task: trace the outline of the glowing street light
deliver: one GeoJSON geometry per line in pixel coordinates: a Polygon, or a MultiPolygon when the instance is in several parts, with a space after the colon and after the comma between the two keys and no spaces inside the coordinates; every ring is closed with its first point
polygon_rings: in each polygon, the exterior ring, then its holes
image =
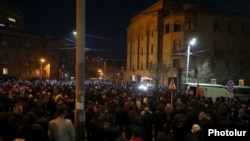
{"type": "Polygon", "coordinates": [[[196,42],[196,38],[194,38],[188,43],[187,56],[187,61],[186,74],[186,82],[190,81],[189,80],[188,78],[189,76],[188,77],[189,70],[189,64],[190,50],[190,46],[195,44],[196,42]]]}
{"type": "Polygon", "coordinates": [[[41,74],[40,73],[40,78],[44,77],[43,76],[43,64],[45,61],[44,57],[43,59],[42,57],[40,60],[40,68],[41,66],[40,70],[41,68],[40,72],[41,74]]]}
{"type": "Polygon", "coordinates": [[[75,36],[78,34],[76,33],[78,32],[74,31],[71,33],[75,36]]]}

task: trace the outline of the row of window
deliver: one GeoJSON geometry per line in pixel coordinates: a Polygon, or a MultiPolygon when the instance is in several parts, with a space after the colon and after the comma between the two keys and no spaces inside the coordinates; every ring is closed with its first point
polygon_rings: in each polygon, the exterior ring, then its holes
{"type": "MultiPolygon", "coordinates": [[[[242,42],[235,44],[237,43],[228,42],[224,45],[220,45],[222,44],[218,41],[213,41],[213,45],[212,48],[214,52],[220,51],[218,50],[222,47],[220,46],[225,46],[227,52],[232,52],[230,53],[235,52],[233,51],[237,49],[240,53],[247,52],[247,50],[248,46],[249,46],[247,42],[242,42]]],[[[179,40],[174,40],[173,43],[173,51],[178,51],[182,50],[181,47],[181,41],[179,40]]]]}
{"type": "MultiPolygon", "coordinates": [[[[227,23],[226,27],[222,26],[216,21],[213,24],[213,32],[221,32],[222,30],[222,28],[226,28],[226,32],[230,34],[232,34],[236,33],[236,29],[239,28],[241,29],[239,30],[242,35],[248,35],[250,30],[248,24],[246,23],[241,24],[240,27],[238,27],[232,23],[230,22],[227,23]]],[[[176,21],[173,25],[173,27],[171,27],[171,25],[169,23],[165,25],[165,33],[175,32],[186,31],[195,31],[197,27],[196,28],[196,23],[194,21],[188,22],[187,22],[183,24],[179,21],[176,21]]]]}
{"type": "Polygon", "coordinates": [[[173,27],[172,31],[171,28],[170,24],[166,24],[165,27],[165,33],[170,33],[171,31],[176,32],[182,31],[182,27],[183,29],[183,31],[195,31],[196,29],[196,23],[194,21],[190,22],[183,23],[185,24],[183,26],[182,23],[180,21],[176,21],[173,26],[173,27]]]}
{"type": "MultiPolygon", "coordinates": [[[[180,68],[181,66],[181,59],[177,58],[175,58],[172,60],[172,64],[173,68],[180,68]]],[[[217,68],[217,64],[215,60],[213,58],[211,61],[211,66],[214,70],[215,69],[217,68]]],[[[246,61],[242,60],[241,60],[238,62],[236,63],[240,66],[238,67],[242,66],[241,67],[246,65],[246,61]]],[[[233,63],[229,60],[225,61],[224,66],[225,64],[225,68],[227,68],[233,63]]],[[[137,63],[137,69],[143,69],[144,67],[144,63],[142,62],[139,63],[141,64],[137,63]]],[[[149,63],[146,67],[147,70],[150,65],[149,63]]]]}

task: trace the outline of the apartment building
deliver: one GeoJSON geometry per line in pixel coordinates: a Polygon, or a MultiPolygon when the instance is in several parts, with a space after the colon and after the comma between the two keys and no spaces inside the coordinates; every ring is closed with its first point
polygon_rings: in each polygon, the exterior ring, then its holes
{"type": "Polygon", "coordinates": [[[22,12],[17,9],[5,1],[4,0],[0,0],[0,78],[11,77],[15,77],[20,79],[39,78],[68,78],[75,75],[75,45],[74,41],[69,40],[62,37],[47,35],[40,35],[32,33],[25,31],[25,21],[22,12]]]}
{"type": "Polygon", "coordinates": [[[156,84],[163,85],[167,84],[168,77],[177,77],[179,84],[186,82],[192,82],[217,83],[224,84],[229,80],[233,80],[235,83],[250,84],[250,77],[248,72],[250,69],[250,16],[233,13],[220,13],[212,11],[208,5],[204,5],[197,3],[177,3],[171,0],[160,0],[155,3],[131,18],[129,26],[127,28],[127,68],[124,74],[124,80],[129,81],[140,81],[144,78],[151,78],[156,84]],[[196,43],[192,45],[190,42],[195,37],[196,43]]]}
{"type": "MultiPolygon", "coordinates": [[[[0,0],[0,78],[13,78],[13,77],[24,80],[32,78],[53,79],[59,79],[68,80],[75,76],[76,49],[75,41],[63,37],[57,36],[36,34],[25,31],[25,18],[22,13],[22,12],[17,9],[8,3],[4,0],[0,0]]],[[[107,59],[96,56],[91,56],[85,55],[85,75],[86,79],[96,78],[107,79],[113,81],[122,81],[123,76],[124,62],[119,60],[107,59]]]]}

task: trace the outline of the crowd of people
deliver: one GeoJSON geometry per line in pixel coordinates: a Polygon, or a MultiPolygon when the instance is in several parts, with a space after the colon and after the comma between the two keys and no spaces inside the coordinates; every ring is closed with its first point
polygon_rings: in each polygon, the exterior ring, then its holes
{"type": "MultiPolygon", "coordinates": [[[[121,83],[102,81],[89,81],[85,83],[85,118],[86,140],[89,141],[192,141],[203,141],[204,137],[203,130],[212,127],[218,127],[224,125],[250,125],[250,102],[243,103],[237,102],[228,104],[227,98],[219,98],[215,101],[200,96],[187,94],[181,91],[175,93],[171,97],[171,93],[164,87],[156,87],[147,91],[141,91],[136,88],[136,83],[131,82],[121,83]]],[[[51,80],[44,80],[36,79],[30,80],[6,79],[0,81],[0,138],[4,141],[11,141],[17,139],[25,139],[25,141],[69,141],[74,140],[75,136],[74,122],[75,94],[75,81],[51,80]],[[66,130],[60,130],[57,128],[64,129],[66,130]]]]}

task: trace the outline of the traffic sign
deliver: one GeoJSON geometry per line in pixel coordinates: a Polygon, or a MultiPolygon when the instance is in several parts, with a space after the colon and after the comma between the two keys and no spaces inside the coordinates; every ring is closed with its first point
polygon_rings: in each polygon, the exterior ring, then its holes
{"type": "Polygon", "coordinates": [[[234,88],[234,82],[231,80],[230,79],[227,83],[227,88],[229,92],[232,92],[234,88]]]}
{"type": "Polygon", "coordinates": [[[168,80],[168,90],[172,91],[176,91],[177,89],[177,77],[169,77],[168,80]]]}

